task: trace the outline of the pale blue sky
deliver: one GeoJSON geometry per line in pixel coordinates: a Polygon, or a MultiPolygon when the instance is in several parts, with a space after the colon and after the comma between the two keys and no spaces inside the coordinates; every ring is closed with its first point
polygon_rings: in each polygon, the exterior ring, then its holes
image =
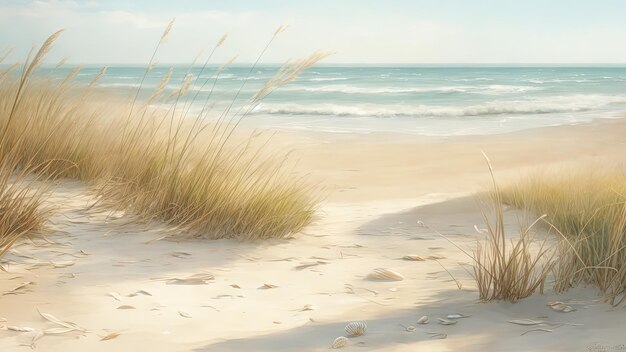
{"type": "Polygon", "coordinates": [[[264,58],[264,62],[282,62],[290,58],[301,57],[315,50],[328,50],[336,53],[325,62],[351,63],[626,63],[626,0],[569,1],[561,0],[387,0],[383,1],[353,0],[259,0],[253,1],[231,0],[148,0],[130,1],[0,0],[0,51],[11,46],[16,49],[9,61],[17,61],[24,57],[32,45],[41,43],[47,35],[60,28],[67,28],[50,57],[51,62],[70,55],[70,62],[91,63],[145,63],[169,18],[178,17],[171,35],[157,59],[164,64],[190,62],[204,47],[209,47],[225,32],[229,33],[229,39],[216,56],[216,61],[224,61],[237,54],[240,62],[252,62],[278,25],[289,24],[289,29],[281,35],[264,58]]]}

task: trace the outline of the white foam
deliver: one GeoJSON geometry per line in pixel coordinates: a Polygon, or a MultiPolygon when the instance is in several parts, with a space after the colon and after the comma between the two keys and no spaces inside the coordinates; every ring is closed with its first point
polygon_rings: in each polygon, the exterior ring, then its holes
{"type": "MultiPolygon", "coordinates": [[[[140,86],[140,84],[138,83],[100,83],[99,86],[102,87],[108,87],[113,88],[117,87],[130,88],[136,88],[140,86]]],[[[143,88],[149,88],[151,87],[145,84],[144,84],[143,88]]]]}
{"type": "Polygon", "coordinates": [[[292,91],[313,92],[335,93],[356,94],[391,94],[414,93],[468,93],[493,95],[524,92],[541,90],[544,88],[529,86],[503,85],[471,86],[454,86],[432,87],[369,87],[338,84],[334,85],[328,85],[315,87],[303,86],[290,86],[282,88],[282,90],[292,91]]]}
{"type": "Polygon", "coordinates": [[[360,104],[351,105],[329,104],[261,104],[254,109],[253,114],[288,115],[307,115],[330,116],[363,117],[445,117],[449,118],[460,117],[474,117],[498,115],[523,115],[577,112],[588,111],[601,108],[611,104],[626,104],[626,96],[590,95],[573,95],[569,96],[555,96],[524,100],[494,101],[476,105],[460,106],[404,105],[360,104]]]}
{"type": "Polygon", "coordinates": [[[456,79],[452,79],[449,81],[459,82],[463,82],[482,81],[491,81],[495,80],[492,78],[478,77],[476,78],[468,78],[456,79]]]}
{"type": "Polygon", "coordinates": [[[310,78],[309,81],[339,81],[346,80],[349,78],[341,77],[320,77],[318,78],[310,78]]]}

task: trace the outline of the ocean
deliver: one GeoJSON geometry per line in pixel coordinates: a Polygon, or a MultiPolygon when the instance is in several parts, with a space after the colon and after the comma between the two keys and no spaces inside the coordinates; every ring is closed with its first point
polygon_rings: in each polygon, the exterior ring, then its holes
{"type": "MultiPolygon", "coordinates": [[[[494,134],[547,126],[584,123],[594,118],[622,118],[626,109],[626,67],[461,67],[457,66],[441,67],[420,66],[416,67],[379,67],[321,66],[308,69],[295,80],[274,92],[251,110],[244,120],[245,124],[265,128],[291,129],[346,133],[395,132],[432,136],[473,135],[494,134]]],[[[236,106],[246,103],[277,70],[278,66],[240,67],[227,67],[216,77],[216,66],[204,69],[177,66],[166,90],[177,91],[188,72],[194,77],[188,93],[180,100],[191,106],[190,113],[200,112],[204,106],[216,104],[214,109],[224,109],[237,95],[236,106]]],[[[112,88],[119,92],[136,89],[145,71],[142,67],[112,66],[97,84],[101,87],[112,88]]],[[[148,95],[158,84],[169,68],[164,66],[153,69],[144,82],[142,96],[148,95]]],[[[85,67],[75,79],[87,83],[96,75],[100,67],[85,67]]],[[[67,74],[72,68],[54,70],[53,75],[61,77],[67,74]]]]}

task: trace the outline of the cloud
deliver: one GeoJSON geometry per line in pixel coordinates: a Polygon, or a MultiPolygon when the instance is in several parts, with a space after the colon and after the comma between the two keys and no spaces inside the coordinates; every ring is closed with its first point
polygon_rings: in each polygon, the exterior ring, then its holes
{"type": "MultiPolygon", "coordinates": [[[[405,5],[369,7],[359,6],[360,2],[346,0],[334,3],[323,0],[297,4],[266,1],[259,5],[240,1],[219,3],[208,10],[205,2],[152,0],[149,7],[138,2],[50,0],[0,3],[0,51],[6,47],[17,47],[10,59],[16,61],[26,56],[32,45],[39,45],[48,35],[61,28],[67,28],[48,59],[53,62],[67,55],[74,63],[146,63],[165,26],[176,15],[176,22],[167,43],[159,50],[158,62],[179,63],[190,62],[201,49],[210,47],[226,32],[230,33],[228,40],[215,55],[215,62],[223,62],[238,54],[240,62],[253,62],[278,25],[290,24],[289,29],[279,37],[261,61],[268,62],[283,62],[291,58],[306,56],[316,49],[337,52],[328,61],[343,63],[479,63],[483,62],[506,63],[537,62],[626,62],[626,46],[614,45],[620,42],[626,27],[620,18],[607,21],[604,15],[591,19],[562,16],[558,21],[513,15],[508,7],[500,13],[487,11],[471,14],[472,5],[449,7],[417,9],[409,0],[405,5]]],[[[529,12],[533,6],[515,5],[529,12]]]]}
{"type": "Polygon", "coordinates": [[[153,28],[163,28],[167,25],[168,21],[166,20],[155,19],[145,16],[124,11],[102,11],[99,13],[103,18],[104,22],[110,21],[112,25],[129,25],[132,27],[140,29],[153,28]]]}
{"type": "MultiPolygon", "coordinates": [[[[55,0],[53,1],[33,1],[23,6],[11,5],[0,5],[0,33],[11,33],[0,36],[0,51],[5,47],[16,47],[13,58],[17,60],[26,56],[32,45],[39,45],[48,35],[61,28],[67,28],[48,59],[53,62],[65,56],[70,56],[70,62],[91,63],[145,63],[165,28],[175,14],[177,18],[170,39],[161,52],[159,60],[166,62],[189,62],[197,51],[214,43],[227,31],[237,31],[237,27],[246,27],[255,21],[256,14],[252,12],[200,11],[174,14],[161,12],[147,12],[139,13],[121,10],[108,10],[94,3],[55,0]]],[[[243,48],[256,46],[247,43],[240,43],[243,48]]]]}

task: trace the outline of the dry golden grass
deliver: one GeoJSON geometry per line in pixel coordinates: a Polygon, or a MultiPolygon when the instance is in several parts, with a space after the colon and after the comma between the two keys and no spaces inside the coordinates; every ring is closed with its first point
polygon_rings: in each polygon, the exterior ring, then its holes
{"type": "Polygon", "coordinates": [[[479,296],[482,301],[503,300],[513,302],[528,297],[538,290],[543,293],[545,283],[554,266],[554,252],[551,247],[546,245],[546,240],[535,241],[531,230],[537,223],[539,219],[526,226],[520,225],[519,237],[515,242],[507,236],[505,229],[502,195],[495,180],[491,164],[487,161],[493,183],[493,190],[490,194],[491,210],[483,212],[486,228],[484,232],[487,237],[483,242],[478,242],[476,249],[473,253],[468,254],[473,260],[474,277],[479,291],[479,296]],[[488,215],[493,213],[493,221],[488,215]]]}
{"type": "MultiPolygon", "coordinates": [[[[267,155],[258,135],[243,135],[236,129],[258,101],[294,78],[302,71],[323,58],[326,54],[314,54],[308,58],[285,65],[247,104],[235,106],[235,99],[214,123],[206,122],[207,111],[196,117],[188,116],[188,105],[180,100],[197,82],[189,73],[178,91],[168,97],[170,103],[164,103],[162,84],[150,96],[147,102],[139,101],[139,90],[131,96],[128,104],[112,103],[108,96],[97,89],[97,79],[105,73],[106,67],[87,87],[71,84],[80,67],[61,82],[43,78],[33,79],[32,75],[60,32],[56,32],[44,45],[34,58],[26,63],[19,79],[7,74],[0,79],[0,124],[4,130],[0,147],[0,156],[12,156],[21,166],[46,165],[36,169],[39,173],[48,176],[77,178],[93,185],[100,205],[130,212],[146,220],[162,220],[178,227],[177,235],[210,238],[264,239],[285,237],[297,232],[312,220],[316,204],[306,183],[285,169],[283,156],[267,155]],[[157,109],[148,106],[148,102],[154,104],[161,102],[161,108],[157,109]]],[[[155,53],[173,26],[170,22],[154,51],[146,73],[152,69],[155,53]]],[[[272,36],[263,53],[281,30],[272,36]]],[[[222,37],[215,48],[219,47],[226,37],[222,37]]],[[[169,74],[162,79],[165,85],[169,79],[169,74]]],[[[207,69],[207,61],[201,71],[207,69]]]]}
{"type": "Polygon", "coordinates": [[[40,188],[32,184],[36,179],[27,177],[27,172],[22,171],[14,172],[14,165],[10,160],[4,159],[0,161],[0,258],[11,248],[11,246],[19,240],[37,234],[43,230],[45,222],[48,218],[50,212],[41,206],[46,196],[45,188],[40,188]]]}
{"type": "Polygon", "coordinates": [[[561,241],[559,248],[560,262],[556,271],[556,290],[560,292],[579,284],[591,284],[597,287],[613,305],[623,301],[626,290],[626,178],[621,169],[591,166],[584,169],[580,167],[568,169],[563,168],[549,172],[537,173],[504,189],[503,200],[513,206],[539,214],[546,214],[548,223],[556,230],[561,241]]]}
{"type": "MultiPolygon", "coordinates": [[[[6,103],[5,110],[12,113],[5,116],[6,124],[1,127],[3,132],[0,136],[0,151],[7,151],[0,154],[0,258],[8,251],[14,243],[23,238],[34,235],[42,230],[50,212],[42,207],[46,194],[47,187],[39,185],[38,178],[28,176],[34,169],[31,162],[23,162],[15,157],[16,153],[7,146],[8,136],[8,124],[16,107],[19,103],[19,92],[21,87],[17,88],[15,98],[6,103]]],[[[16,66],[14,65],[0,73],[0,82],[2,82],[16,66]]],[[[15,145],[21,143],[19,137],[14,136],[15,145]]],[[[39,169],[45,170],[47,166],[43,163],[39,169]]],[[[0,58],[0,63],[7,57],[5,55],[0,58]]]]}

